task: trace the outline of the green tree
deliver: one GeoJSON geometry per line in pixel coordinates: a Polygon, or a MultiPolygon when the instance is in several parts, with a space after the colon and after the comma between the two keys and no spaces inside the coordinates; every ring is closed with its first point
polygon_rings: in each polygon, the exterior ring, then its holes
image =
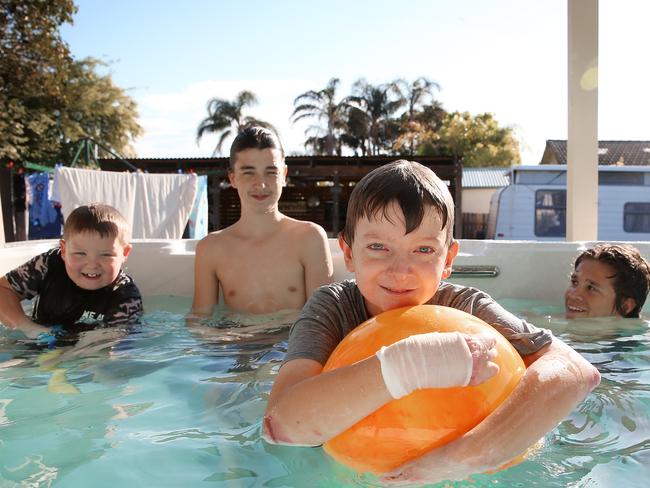
{"type": "MultiPolygon", "coordinates": [[[[57,117],[57,125],[63,144],[63,151],[69,161],[76,142],[83,137],[90,137],[114,152],[128,157],[136,154],[131,143],[144,131],[137,121],[138,117],[137,106],[134,100],[127,95],[123,89],[114,85],[111,75],[98,75],[97,67],[107,65],[91,57],[80,61],[73,62],[68,78],[63,86],[63,94],[66,104],[63,111],[55,113],[57,117]]],[[[99,157],[110,157],[109,153],[102,154],[103,150],[99,148],[99,157]]]]}
{"type": "Polygon", "coordinates": [[[440,129],[436,132],[428,131],[422,134],[418,150],[418,154],[450,154],[462,158],[465,167],[506,166],[520,164],[520,158],[519,145],[511,128],[499,126],[497,121],[490,112],[473,116],[467,112],[455,112],[447,114],[440,129]]]}
{"type": "Polygon", "coordinates": [[[393,146],[394,151],[401,154],[414,154],[416,147],[416,142],[420,133],[427,130],[437,130],[440,126],[443,118],[446,113],[439,102],[435,100],[434,92],[441,89],[439,84],[425,77],[419,77],[410,83],[402,79],[398,79],[394,83],[398,89],[406,109],[400,118],[400,133],[393,146]]]}
{"type": "Polygon", "coordinates": [[[413,114],[411,121],[407,116],[407,112],[403,113],[400,122],[400,133],[393,145],[393,150],[396,154],[405,155],[410,155],[415,154],[422,143],[431,140],[436,140],[436,133],[441,128],[447,113],[439,102],[434,100],[429,104],[423,106],[413,114]]]}
{"type": "Polygon", "coordinates": [[[63,109],[62,86],[72,61],[68,47],[61,38],[58,29],[63,23],[72,23],[72,17],[76,10],[72,0],[39,1],[35,0],[0,0],[0,159],[33,160],[50,160],[60,147],[60,141],[53,129],[56,125],[54,111],[63,109]]]}
{"type": "Polygon", "coordinates": [[[257,125],[269,128],[275,130],[271,124],[251,116],[244,116],[244,110],[248,107],[256,105],[258,102],[256,95],[250,91],[244,90],[237,94],[233,101],[217,98],[213,98],[208,101],[207,108],[208,115],[199,125],[197,132],[197,144],[205,133],[214,133],[220,136],[213,152],[213,155],[221,153],[223,144],[226,139],[248,125],[257,125]]]}
{"type": "Polygon", "coordinates": [[[346,100],[350,105],[355,107],[363,114],[366,124],[366,131],[368,135],[368,152],[372,155],[376,155],[390,151],[399,132],[399,122],[393,117],[397,110],[404,105],[405,101],[400,95],[399,90],[395,83],[390,83],[373,86],[364,79],[359,79],[353,84],[352,93],[346,100]]]}
{"type": "Polygon", "coordinates": [[[0,51],[0,160],[11,160],[45,163],[70,162],[72,145],[81,137],[90,137],[117,153],[131,153],[131,141],[143,131],[137,122],[136,104],[122,89],[114,85],[110,75],[100,75],[96,70],[103,63],[90,58],[75,62],[60,36],[59,27],[65,23],[72,23],[72,17],[76,10],[72,0],[0,0],[0,51]]]}
{"type": "Polygon", "coordinates": [[[311,148],[320,154],[333,155],[334,153],[341,154],[341,142],[340,137],[345,127],[348,105],[344,100],[336,102],[337,89],[340,82],[339,78],[331,78],[324,89],[317,91],[311,90],[299,95],[294,99],[294,110],[291,116],[293,123],[306,119],[315,119],[320,123],[324,123],[325,129],[320,125],[311,125],[304,133],[309,136],[307,140],[305,146],[311,148]]]}

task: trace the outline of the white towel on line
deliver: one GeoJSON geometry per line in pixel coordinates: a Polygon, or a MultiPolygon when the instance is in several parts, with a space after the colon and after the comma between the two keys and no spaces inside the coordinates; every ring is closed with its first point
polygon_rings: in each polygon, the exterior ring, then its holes
{"type": "Polygon", "coordinates": [[[188,221],[197,191],[197,175],[133,173],[136,183],[136,198],[133,221],[132,236],[136,238],[151,238],[174,239],[182,238],[183,232],[188,221]]]}
{"type": "Polygon", "coordinates": [[[61,202],[64,218],[76,207],[90,203],[101,202],[115,207],[131,224],[131,233],[133,238],[153,238],[176,239],[181,238],[197,192],[197,175],[125,173],[59,167],[55,170],[53,199],[61,202]]]}
{"type": "Polygon", "coordinates": [[[111,172],[94,170],[59,167],[54,170],[54,186],[52,199],[61,203],[64,219],[77,207],[91,203],[101,202],[115,207],[124,217],[129,222],[133,222],[136,194],[136,180],[132,178],[132,174],[125,172],[111,172]]]}

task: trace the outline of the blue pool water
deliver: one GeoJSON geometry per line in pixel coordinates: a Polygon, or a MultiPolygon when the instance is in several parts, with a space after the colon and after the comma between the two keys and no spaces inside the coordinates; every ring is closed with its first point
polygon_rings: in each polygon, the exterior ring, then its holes
{"type": "MultiPolygon", "coordinates": [[[[0,427],[0,487],[84,487],[147,486],[308,487],[378,486],[373,478],[357,474],[329,459],[320,448],[293,448],[267,445],[260,438],[261,419],[272,383],[285,351],[290,315],[269,317],[263,320],[227,315],[218,326],[188,330],[182,317],[190,302],[180,298],[156,297],[147,301],[150,310],[141,327],[109,351],[101,350],[85,357],[71,357],[54,366],[44,363],[41,352],[0,328],[0,427]]],[[[506,305],[539,325],[549,327],[600,369],[602,383],[573,413],[545,438],[544,446],[520,465],[493,475],[477,475],[468,481],[445,486],[500,487],[646,487],[650,478],[650,366],[648,325],[640,320],[565,321],[556,308],[545,304],[506,301],[506,305]]]]}

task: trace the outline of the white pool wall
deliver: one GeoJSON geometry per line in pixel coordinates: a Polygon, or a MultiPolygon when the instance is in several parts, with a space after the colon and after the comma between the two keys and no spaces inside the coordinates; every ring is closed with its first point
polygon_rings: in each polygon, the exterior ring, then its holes
{"type": "MultiPolygon", "coordinates": [[[[499,274],[495,277],[460,277],[455,275],[451,281],[479,288],[489,293],[495,298],[535,299],[561,304],[572,264],[579,252],[596,243],[574,242],[500,241],[484,240],[460,240],[460,252],[454,263],[455,268],[460,269],[466,266],[490,266],[498,268],[499,274]]],[[[144,296],[164,295],[191,296],[193,292],[194,251],[197,240],[133,240],[134,248],[127,262],[127,273],[133,277],[144,296]]],[[[35,256],[59,244],[57,240],[44,240],[9,243],[0,248],[0,273],[3,274],[35,256]]],[[[334,239],[329,239],[334,261],[335,279],[341,280],[352,276],[345,268],[338,242],[334,239]]],[[[646,258],[650,258],[650,242],[632,242],[646,258]]]]}

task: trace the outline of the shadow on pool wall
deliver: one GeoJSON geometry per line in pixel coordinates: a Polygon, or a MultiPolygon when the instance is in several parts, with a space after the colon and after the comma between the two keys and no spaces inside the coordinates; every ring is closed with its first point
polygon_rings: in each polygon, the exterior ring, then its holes
{"type": "MultiPolygon", "coordinates": [[[[496,298],[529,299],[561,304],[573,261],[580,251],[595,244],[588,242],[561,242],[460,240],[460,252],[454,263],[454,273],[449,281],[469,286],[475,286],[496,298]]],[[[127,263],[127,273],[133,277],[144,296],[169,295],[191,297],[193,292],[194,252],[197,240],[133,240],[134,247],[127,263]]],[[[0,253],[0,273],[5,273],[34,256],[58,244],[56,240],[28,241],[6,244],[0,253]]],[[[335,239],[329,239],[334,262],[335,280],[341,280],[352,276],[345,268],[341,251],[335,239]]],[[[650,258],[650,242],[631,242],[646,258],[650,258]]],[[[643,311],[650,310],[648,303],[643,311]]]]}

